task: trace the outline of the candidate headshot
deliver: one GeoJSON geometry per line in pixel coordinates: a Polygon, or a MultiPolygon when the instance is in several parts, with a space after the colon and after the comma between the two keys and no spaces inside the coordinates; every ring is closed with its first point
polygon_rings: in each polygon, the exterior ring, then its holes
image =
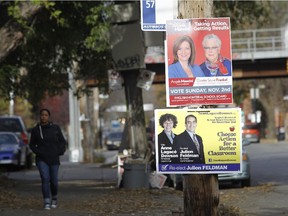
{"type": "Polygon", "coordinates": [[[173,45],[173,55],[174,59],[173,63],[169,65],[168,70],[168,74],[169,78],[188,78],[199,77],[203,77],[205,76],[202,70],[199,65],[194,64],[196,54],[194,42],[193,42],[192,38],[186,35],[185,35],[178,37],[175,41],[173,45]]]}
{"type": "Polygon", "coordinates": [[[208,34],[203,38],[202,45],[204,50],[204,54],[206,59],[200,66],[203,72],[207,77],[216,76],[231,76],[232,65],[230,60],[226,58],[221,55],[221,49],[222,43],[220,39],[217,35],[213,34],[208,34]]]}
{"type": "Polygon", "coordinates": [[[159,119],[159,123],[163,130],[162,132],[158,134],[158,142],[160,145],[163,144],[167,145],[172,146],[173,142],[174,139],[176,135],[172,130],[174,128],[176,128],[178,122],[176,116],[172,114],[167,113],[162,115],[161,115],[159,119]]]}
{"type": "Polygon", "coordinates": [[[197,123],[198,125],[197,119],[195,115],[190,114],[185,117],[185,131],[175,137],[173,144],[177,151],[179,156],[179,163],[188,163],[201,164],[205,163],[204,151],[204,147],[202,137],[196,133],[197,123]]]}

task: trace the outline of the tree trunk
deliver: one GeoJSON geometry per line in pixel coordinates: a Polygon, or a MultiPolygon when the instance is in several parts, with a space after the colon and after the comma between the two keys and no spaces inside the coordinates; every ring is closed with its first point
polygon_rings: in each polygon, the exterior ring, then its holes
{"type": "Polygon", "coordinates": [[[193,215],[196,216],[217,216],[218,212],[219,196],[218,174],[206,174],[208,175],[200,174],[189,175],[184,175],[183,189],[184,207],[184,215],[187,216],[193,215]]]}
{"type": "MultiPolygon", "coordinates": [[[[13,51],[22,43],[24,36],[24,30],[23,26],[22,26],[14,20],[9,20],[0,30],[1,39],[0,42],[0,63],[13,51]]],[[[20,16],[30,24],[30,22],[34,16],[36,14],[43,8],[43,4],[36,4],[29,1],[22,1],[19,6],[20,12],[20,16]]]]}
{"type": "MultiPolygon", "coordinates": [[[[219,191],[218,178],[217,174],[193,174],[189,175],[184,175],[183,185],[184,205],[184,216],[190,216],[192,215],[197,216],[216,216],[218,213],[219,195],[219,191]]],[[[211,18],[212,12],[213,0],[203,0],[199,1],[183,0],[179,0],[178,3],[178,16],[180,19],[199,18],[211,18]]]]}
{"type": "MultiPolygon", "coordinates": [[[[84,138],[82,142],[83,152],[84,162],[91,163],[93,163],[94,158],[95,140],[96,132],[95,134],[96,128],[95,124],[97,120],[96,118],[95,120],[94,106],[95,102],[95,92],[94,90],[93,95],[87,95],[81,98],[82,104],[81,110],[84,115],[85,113],[85,118],[83,122],[81,124],[84,138]]],[[[97,97],[99,95],[97,94],[96,94],[97,97]]]]}

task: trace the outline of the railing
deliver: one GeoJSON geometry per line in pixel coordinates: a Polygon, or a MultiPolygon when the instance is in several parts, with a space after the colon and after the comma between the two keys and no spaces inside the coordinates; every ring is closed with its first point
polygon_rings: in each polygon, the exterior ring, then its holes
{"type": "Polygon", "coordinates": [[[233,53],[244,53],[242,52],[249,53],[263,52],[274,51],[281,51],[288,50],[288,28],[275,28],[271,29],[248,30],[244,30],[232,31],[231,33],[232,43],[232,47],[233,53]]]}

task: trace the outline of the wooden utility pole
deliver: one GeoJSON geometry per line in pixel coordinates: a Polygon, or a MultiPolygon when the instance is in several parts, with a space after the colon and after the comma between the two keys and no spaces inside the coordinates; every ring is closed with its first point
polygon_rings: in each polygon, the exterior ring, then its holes
{"type": "MultiPolygon", "coordinates": [[[[191,174],[187,175],[184,175],[183,185],[184,205],[184,216],[217,216],[218,212],[219,196],[219,189],[218,178],[217,174],[191,174]]],[[[213,0],[178,0],[178,9],[179,19],[200,18],[212,18],[212,12],[213,0]]]]}

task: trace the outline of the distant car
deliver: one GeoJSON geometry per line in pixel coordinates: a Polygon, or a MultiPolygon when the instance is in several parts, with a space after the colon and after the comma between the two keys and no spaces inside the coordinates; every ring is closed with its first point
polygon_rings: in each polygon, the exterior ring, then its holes
{"type": "Polygon", "coordinates": [[[242,136],[245,140],[246,139],[252,143],[260,143],[260,129],[258,124],[254,124],[250,123],[252,124],[245,124],[242,128],[242,136]]]}
{"type": "Polygon", "coordinates": [[[27,147],[26,157],[26,166],[27,168],[31,168],[33,164],[33,154],[31,150],[28,145],[29,143],[29,137],[27,129],[25,124],[21,116],[12,115],[3,115],[5,116],[0,116],[0,132],[12,132],[16,134],[23,142],[27,147]]]}
{"type": "MultiPolygon", "coordinates": [[[[245,149],[245,146],[249,145],[250,141],[246,139],[242,139],[242,148],[243,146],[242,153],[242,172],[240,173],[224,173],[218,174],[218,178],[219,184],[230,183],[235,184],[240,183],[241,188],[242,187],[247,187],[251,185],[251,181],[250,166],[249,157],[245,149]]],[[[173,182],[173,187],[177,190],[183,190],[183,178],[181,174],[172,174],[171,173],[170,178],[173,182]]]]}
{"type": "Polygon", "coordinates": [[[28,145],[24,144],[24,143],[15,133],[11,132],[0,132],[0,165],[3,166],[11,166],[14,168],[18,169],[26,167],[27,163],[27,155],[30,151],[28,145]]]}
{"type": "Polygon", "coordinates": [[[105,141],[104,141],[106,146],[108,150],[118,150],[121,144],[123,132],[111,132],[105,137],[105,141]]]}

